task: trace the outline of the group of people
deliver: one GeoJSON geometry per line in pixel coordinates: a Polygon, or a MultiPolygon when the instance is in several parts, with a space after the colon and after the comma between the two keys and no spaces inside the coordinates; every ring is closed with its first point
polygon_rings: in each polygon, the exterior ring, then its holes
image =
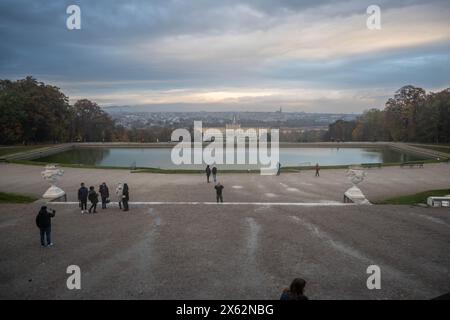
{"type": "Polygon", "coordinates": [[[224,186],[219,182],[217,183],[217,171],[218,171],[216,166],[214,166],[211,168],[208,164],[205,170],[207,179],[207,183],[210,183],[210,177],[212,173],[214,184],[215,182],[216,184],[214,187],[216,191],[216,200],[218,204],[220,202],[223,203],[223,192],[224,186]]]}
{"type": "Polygon", "coordinates": [[[211,169],[210,165],[207,165],[206,170],[205,168],[207,179],[207,183],[210,183],[210,177],[212,173],[214,183],[218,182],[217,181],[217,167],[215,166],[214,165],[211,169]]]}
{"type": "MultiPolygon", "coordinates": [[[[109,189],[106,183],[102,183],[99,187],[98,193],[96,192],[94,187],[90,186],[88,191],[83,182],[78,191],[78,198],[82,212],[85,213],[87,209],[87,201],[92,202],[88,212],[96,213],[96,209],[98,201],[98,194],[100,195],[102,203],[102,209],[106,209],[109,202],[109,189]]],[[[40,231],[40,241],[42,247],[50,247],[54,245],[51,239],[51,219],[55,217],[56,213],[55,210],[49,210],[46,206],[42,206],[36,218],[36,224],[40,231]]],[[[306,285],[306,281],[301,278],[295,278],[292,282],[289,288],[286,288],[281,295],[280,300],[308,300],[307,296],[304,295],[304,289],[306,285]]],[[[116,194],[120,209],[127,211],[129,210],[128,204],[129,198],[129,189],[127,184],[119,183],[116,189],[116,194]]],[[[219,183],[215,185],[217,200],[217,202],[223,202],[222,190],[225,188],[219,183]]],[[[217,168],[215,167],[211,170],[208,164],[206,171],[208,184],[210,173],[213,173],[214,182],[216,182],[217,168]]],[[[316,173],[318,176],[318,168],[316,173]]]]}
{"type": "MultiPolygon", "coordinates": [[[[214,183],[218,182],[217,181],[217,168],[216,166],[210,167],[210,165],[207,165],[205,171],[207,179],[207,183],[210,183],[210,177],[212,173],[212,175],[214,183]]],[[[223,202],[223,191],[224,187],[219,181],[214,187],[216,191],[216,197],[217,203],[222,202],[223,202]]],[[[320,167],[318,163],[316,163],[315,168],[315,176],[318,177],[320,176],[320,167]]],[[[277,164],[277,176],[279,176],[281,172],[281,164],[279,161],[277,164]]]]}
{"type": "MultiPolygon", "coordinates": [[[[51,220],[56,214],[55,210],[48,210],[47,206],[42,206],[36,218],[36,224],[40,231],[40,239],[42,247],[49,247],[53,246],[51,239],[51,220]]],[[[308,300],[308,297],[304,294],[304,290],[306,285],[306,281],[301,278],[295,278],[292,282],[289,288],[284,289],[280,298],[280,300],[308,300]]],[[[84,186],[82,183],[82,187],[84,186]]]]}
{"type": "MultiPolygon", "coordinates": [[[[101,199],[102,209],[107,209],[107,205],[110,201],[110,196],[109,189],[105,182],[104,182],[99,186],[98,193],[95,190],[94,186],[90,186],[89,189],[82,182],[78,192],[78,199],[80,208],[82,213],[97,213],[97,205],[99,201],[99,194],[101,199]],[[87,210],[87,203],[89,199],[91,206],[87,210]]],[[[116,188],[116,195],[119,206],[119,208],[125,211],[129,211],[129,188],[127,183],[119,183],[116,188]]]]}

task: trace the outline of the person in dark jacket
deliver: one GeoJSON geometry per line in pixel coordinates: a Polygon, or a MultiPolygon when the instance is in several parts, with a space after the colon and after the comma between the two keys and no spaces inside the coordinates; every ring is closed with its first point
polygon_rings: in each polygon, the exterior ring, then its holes
{"type": "Polygon", "coordinates": [[[215,166],[213,166],[212,170],[212,174],[214,183],[218,182],[216,181],[217,179],[217,167],[215,166]]]}
{"type": "Polygon", "coordinates": [[[289,288],[286,288],[283,292],[280,298],[280,300],[308,300],[308,297],[304,295],[304,289],[306,285],[306,281],[301,278],[297,278],[292,281],[292,282],[289,288]]]}
{"type": "Polygon", "coordinates": [[[207,183],[211,182],[210,181],[211,169],[209,165],[208,164],[205,170],[207,178],[207,183]]]}
{"type": "Polygon", "coordinates": [[[55,209],[50,212],[48,211],[46,206],[42,206],[37,216],[36,217],[36,224],[37,226],[40,230],[40,237],[41,245],[44,247],[49,246],[53,246],[53,244],[51,240],[51,220],[55,215],[55,209]]]}
{"type": "Polygon", "coordinates": [[[92,185],[89,189],[89,193],[88,198],[91,203],[91,205],[89,209],[89,212],[90,214],[93,209],[93,213],[96,213],[96,209],[98,201],[98,195],[93,186],[92,185]]]}
{"type": "Polygon", "coordinates": [[[223,198],[222,191],[224,188],[224,187],[220,182],[214,187],[216,190],[216,199],[218,204],[219,202],[219,201],[223,203],[223,198]]]}
{"type": "Polygon", "coordinates": [[[89,192],[84,183],[81,183],[81,186],[78,191],[78,199],[80,203],[81,213],[85,213],[86,209],[87,211],[87,206],[88,194],[89,192]]]}
{"type": "Polygon", "coordinates": [[[320,170],[320,167],[318,163],[316,163],[315,170],[316,171],[315,176],[318,177],[320,176],[320,172],[319,174],[320,170]]]}
{"type": "Polygon", "coordinates": [[[125,183],[124,182],[123,189],[123,199],[122,201],[124,209],[122,210],[127,211],[129,211],[129,207],[128,203],[129,199],[129,188],[127,184],[125,183]]]}
{"type": "Polygon", "coordinates": [[[102,205],[102,209],[106,209],[107,199],[108,201],[109,195],[109,190],[105,182],[103,182],[101,186],[100,184],[99,191],[101,197],[102,205]]]}

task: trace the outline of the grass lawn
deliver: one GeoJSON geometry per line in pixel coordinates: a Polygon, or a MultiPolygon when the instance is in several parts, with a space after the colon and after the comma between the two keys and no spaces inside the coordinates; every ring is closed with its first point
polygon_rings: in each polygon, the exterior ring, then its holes
{"type": "Polygon", "coordinates": [[[33,197],[15,194],[10,193],[6,193],[0,192],[0,203],[29,203],[33,202],[37,200],[37,198],[33,197]]]}
{"type": "Polygon", "coordinates": [[[439,190],[432,190],[419,193],[411,195],[396,197],[383,200],[374,202],[376,204],[385,204],[406,205],[410,205],[420,203],[426,203],[427,198],[430,196],[442,196],[449,195],[450,193],[450,189],[441,189],[439,190]]]}
{"type": "Polygon", "coordinates": [[[40,148],[45,147],[45,145],[32,145],[28,146],[4,146],[0,147],[0,156],[3,156],[16,153],[27,151],[40,148]]]}

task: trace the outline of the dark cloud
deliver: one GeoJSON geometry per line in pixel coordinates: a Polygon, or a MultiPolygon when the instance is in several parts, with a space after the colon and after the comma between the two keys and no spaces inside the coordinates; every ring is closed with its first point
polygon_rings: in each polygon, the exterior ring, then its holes
{"type": "Polygon", "coordinates": [[[312,61],[289,61],[269,67],[263,71],[265,77],[270,77],[274,79],[295,80],[307,79],[307,83],[314,83],[317,87],[354,88],[380,87],[400,87],[407,83],[413,83],[427,88],[434,87],[450,86],[450,43],[439,45],[415,48],[400,49],[387,52],[354,57],[354,56],[332,60],[312,61]]]}
{"type": "MultiPolygon", "coordinates": [[[[189,1],[145,0],[123,1],[113,0],[93,1],[1,0],[0,5],[0,78],[16,78],[33,75],[41,80],[59,84],[72,95],[94,97],[121,90],[163,90],[191,88],[218,90],[229,87],[269,88],[273,87],[291,89],[296,86],[314,89],[373,90],[391,89],[410,82],[430,89],[450,85],[449,39],[388,50],[313,59],[284,56],[276,51],[276,37],[291,31],[283,29],[279,33],[273,32],[295,17],[305,17],[325,26],[340,18],[344,23],[356,14],[364,14],[365,8],[374,1],[305,1],[285,0],[209,1],[205,0],[189,1]],[[65,28],[66,9],[69,4],[79,4],[82,10],[82,30],[70,31],[65,28]],[[241,48],[226,48],[229,38],[243,36],[241,48]],[[177,43],[177,39],[190,43],[198,42],[198,46],[188,49],[177,43]]],[[[381,0],[376,2],[386,11],[421,5],[422,1],[393,1],[381,0]]],[[[426,5],[438,13],[449,8],[448,1],[428,1],[426,5]]],[[[415,18],[411,23],[423,23],[415,18]]]]}

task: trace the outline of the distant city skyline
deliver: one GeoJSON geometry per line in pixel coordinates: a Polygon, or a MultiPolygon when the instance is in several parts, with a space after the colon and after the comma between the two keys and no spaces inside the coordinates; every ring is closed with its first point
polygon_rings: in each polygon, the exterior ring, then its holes
{"type": "Polygon", "coordinates": [[[58,86],[73,101],[87,97],[102,106],[140,106],[157,111],[276,111],[281,107],[285,112],[360,113],[369,108],[383,108],[386,101],[400,87],[410,84],[431,91],[439,91],[450,86],[450,2],[443,0],[421,1],[417,0],[341,1],[243,0],[219,1],[123,1],[107,0],[87,1],[1,0],[0,5],[0,78],[15,80],[30,75],[41,81],[58,86]],[[81,8],[81,30],[68,30],[66,26],[66,8],[73,3],[81,8]],[[366,27],[367,7],[374,4],[381,8],[381,30],[370,30],[366,27]]]}
{"type": "Polygon", "coordinates": [[[285,110],[281,107],[274,106],[273,108],[268,107],[263,110],[259,109],[251,110],[246,110],[238,107],[230,105],[229,108],[221,109],[208,108],[209,104],[200,105],[178,104],[164,104],[160,105],[156,104],[151,105],[109,105],[103,107],[105,111],[110,112],[124,111],[125,112],[148,113],[199,113],[199,112],[216,113],[287,113],[330,114],[360,114],[363,112],[330,112],[326,111],[322,112],[295,110],[285,110]]]}
{"type": "Polygon", "coordinates": [[[224,128],[228,125],[238,125],[246,128],[251,127],[261,127],[317,129],[327,129],[328,125],[338,120],[344,120],[348,121],[356,119],[357,114],[330,113],[279,112],[279,111],[270,112],[256,111],[222,111],[218,112],[200,111],[150,112],[152,111],[135,111],[139,108],[132,109],[126,108],[105,108],[118,125],[130,129],[137,128],[166,127],[187,128],[192,126],[195,121],[202,121],[205,127],[220,127],[224,128]]]}

